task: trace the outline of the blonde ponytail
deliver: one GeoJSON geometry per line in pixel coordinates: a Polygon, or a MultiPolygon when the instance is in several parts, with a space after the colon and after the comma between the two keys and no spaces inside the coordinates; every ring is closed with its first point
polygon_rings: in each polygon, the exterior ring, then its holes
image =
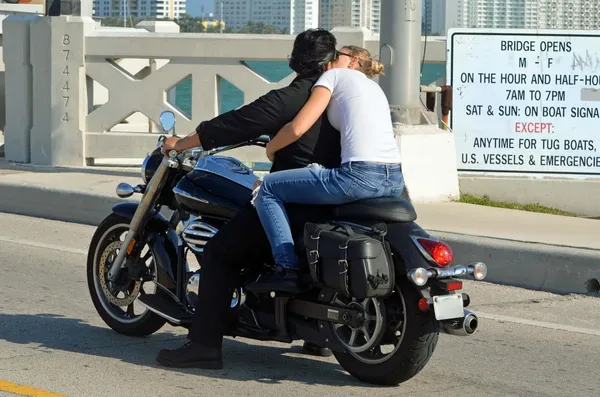
{"type": "Polygon", "coordinates": [[[384,72],[384,65],[379,62],[372,57],[367,49],[356,46],[345,46],[344,49],[346,49],[349,54],[350,55],[358,58],[358,70],[362,72],[367,76],[371,78],[384,72]]]}
{"type": "Polygon", "coordinates": [[[384,65],[377,61],[372,59],[371,62],[371,71],[370,71],[372,76],[370,76],[370,77],[381,74],[384,72],[384,65]]]}

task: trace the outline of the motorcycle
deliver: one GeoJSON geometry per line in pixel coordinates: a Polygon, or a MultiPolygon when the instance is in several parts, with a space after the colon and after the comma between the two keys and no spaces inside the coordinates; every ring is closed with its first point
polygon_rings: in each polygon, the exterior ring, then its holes
{"type": "MultiPolygon", "coordinates": [[[[296,295],[277,291],[259,292],[246,288],[268,269],[268,265],[257,271],[255,266],[242,271],[239,284],[233,292],[230,307],[234,321],[227,335],[289,343],[300,340],[330,349],[340,365],[355,378],[368,383],[380,385],[397,385],[413,377],[422,370],[432,356],[441,332],[463,336],[473,335],[478,327],[478,317],[467,309],[471,299],[462,290],[461,276],[483,281],[488,271],[484,262],[452,266],[453,252],[447,244],[431,236],[415,223],[417,215],[409,199],[377,198],[330,207],[332,216],[327,223],[306,222],[303,235],[297,243],[304,254],[302,265],[311,288],[296,295]]],[[[87,282],[93,304],[104,322],[116,332],[132,336],[148,336],[167,324],[189,328],[197,301],[204,246],[251,198],[256,174],[236,158],[216,154],[251,144],[264,148],[269,138],[264,136],[244,143],[208,150],[161,153],[165,136],[161,135],[154,151],[144,159],[141,169],[142,184],[134,186],[120,182],[115,192],[123,199],[141,193],[141,201],[118,203],[96,229],[90,245],[87,260],[87,282]],[[195,269],[187,258],[190,251],[197,257],[199,268],[195,269]],[[136,304],[142,308],[136,315],[136,304]]],[[[174,135],[175,115],[169,110],[159,115],[163,131],[174,135]]]]}

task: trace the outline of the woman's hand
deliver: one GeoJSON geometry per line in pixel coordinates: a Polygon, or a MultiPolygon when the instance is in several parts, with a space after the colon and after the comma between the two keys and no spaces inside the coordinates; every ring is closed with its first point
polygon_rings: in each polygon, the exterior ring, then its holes
{"type": "Polygon", "coordinates": [[[266,147],[266,154],[270,161],[273,162],[275,152],[284,148],[300,139],[315,123],[325,111],[331,98],[331,92],[328,88],[321,86],[316,86],[313,91],[307,102],[293,120],[282,127],[269,142],[266,147]]]}
{"type": "Polygon", "coordinates": [[[260,186],[262,182],[262,180],[257,178],[255,182],[254,183],[252,190],[254,190],[260,186]]]}
{"type": "Polygon", "coordinates": [[[182,138],[178,137],[167,137],[163,143],[162,150],[163,155],[168,155],[168,152],[172,150],[180,151],[177,148],[177,144],[180,140],[182,138]]]}

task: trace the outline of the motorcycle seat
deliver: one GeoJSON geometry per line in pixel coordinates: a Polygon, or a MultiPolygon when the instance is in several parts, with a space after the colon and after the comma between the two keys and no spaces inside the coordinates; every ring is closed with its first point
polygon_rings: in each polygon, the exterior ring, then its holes
{"type": "Polygon", "coordinates": [[[417,215],[414,207],[411,202],[398,197],[384,197],[361,200],[345,204],[334,206],[333,210],[335,218],[340,219],[342,218],[347,219],[366,220],[378,222],[411,222],[417,219],[417,215]]]}

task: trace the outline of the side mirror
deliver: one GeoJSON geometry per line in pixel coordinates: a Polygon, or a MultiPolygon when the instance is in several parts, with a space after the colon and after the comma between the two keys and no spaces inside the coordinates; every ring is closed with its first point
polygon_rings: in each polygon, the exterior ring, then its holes
{"type": "Polygon", "coordinates": [[[175,126],[176,120],[175,116],[173,112],[169,110],[170,111],[163,111],[160,115],[160,120],[161,126],[164,132],[168,132],[172,130],[175,126]]]}
{"type": "Polygon", "coordinates": [[[261,135],[260,137],[256,139],[257,143],[268,144],[270,140],[270,136],[268,135],[261,135]]]}

